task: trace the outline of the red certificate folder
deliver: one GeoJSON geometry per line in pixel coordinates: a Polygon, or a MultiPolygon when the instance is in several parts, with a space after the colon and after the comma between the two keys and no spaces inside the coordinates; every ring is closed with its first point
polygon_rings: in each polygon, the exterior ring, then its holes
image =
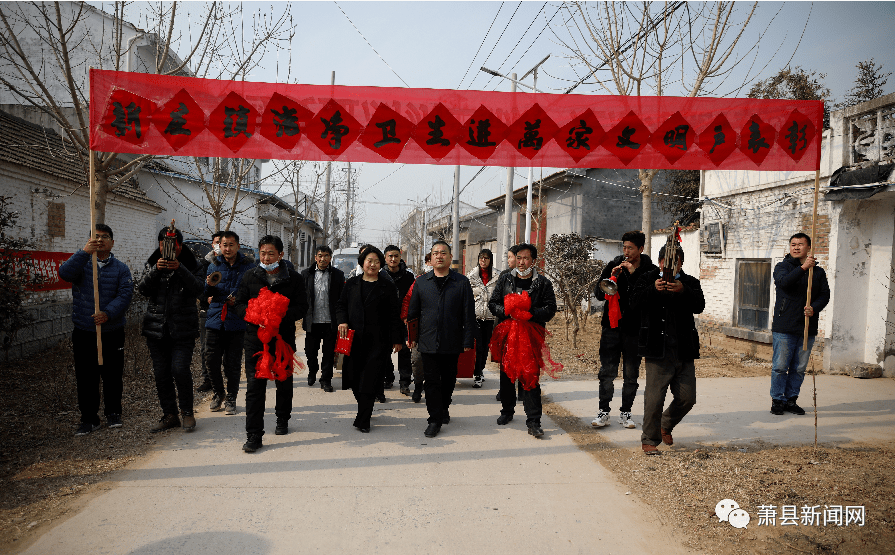
{"type": "Polygon", "coordinates": [[[337,342],[335,348],[335,353],[340,354],[346,355],[350,355],[355,330],[349,329],[347,332],[347,337],[343,338],[338,336],[337,342]]]}
{"type": "Polygon", "coordinates": [[[409,343],[414,343],[418,342],[419,330],[419,320],[417,319],[407,320],[408,340],[409,343]]]}

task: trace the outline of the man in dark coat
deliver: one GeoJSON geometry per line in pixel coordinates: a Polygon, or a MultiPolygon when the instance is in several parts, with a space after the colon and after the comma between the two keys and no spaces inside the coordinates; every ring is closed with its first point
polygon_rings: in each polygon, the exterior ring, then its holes
{"type": "MultiPolygon", "coordinates": [[[[535,265],[537,258],[537,249],[534,245],[523,243],[516,246],[516,260],[514,269],[500,275],[489,302],[489,308],[496,318],[495,329],[504,321],[511,317],[504,311],[504,300],[507,295],[527,291],[531,299],[530,321],[543,327],[554,317],[557,310],[555,294],[552,283],[549,279],[537,272],[535,265]]],[[[539,384],[531,390],[522,390],[522,398],[529,435],[539,438],[544,435],[540,421],[542,413],[541,389],[539,384]]],[[[514,418],[516,400],[513,383],[503,369],[514,362],[511,360],[501,361],[500,386],[501,415],[497,420],[497,425],[506,425],[514,418]]]]}
{"type": "Polygon", "coordinates": [[[332,381],[337,330],[336,306],[345,283],[345,277],[343,272],[331,264],[332,250],[329,246],[321,245],[316,250],[315,263],[301,272],[307,293],[308,310],[302,321],[302,327],[305,332],[305,351],[308,367],[308,386],[314,386],[318,371],[321,371],[320,386],[325,392],[333,392],[332,381]],[[322,369],[318,359],[318,353],[322,343],[322,369]]]}
{"type": "Polygon", "coordinates": [[[221,232],[220,253],[206,271],[204,296],[211,298],[205,324],[207,340],[207,353],[206,362],[214,393],[210,405],[210,411],[217,412],[223,410],[229,415],[236,414],[236,401],[239,390],[243,340],[247,323],[234,311],[236,293],[243,277],[255,265],[241,253],[238,235],[232,231],[221,232]],[[220,272],[222,279],[215,285],[211,285],[211,274],[215,272],[220,272]],[[224,380],[226,375],[226,387],[224,380]]]}
{"type": "Polygon", "coordinates": [[[772,327],[773,349],[772,374],[770,394],[772,399],[771,413],[778,415],[788,412],[803,416],[806,412],[796,403],[814,342],[817,334],[819,314],[830,301],[830,291],[825,272],[822,268],[816,265],[816,259],[810,255],[811,238],[803,233],[797,233],[790,238],[790,252],[774,269],[773,276],[776,289],[776,299],[772,327]],[[814,266],[812,284],[811,303],[807,303],[808,270],[814,266]],[[808,317],[808,350],[802,350],[806,317],[808,317]]]}
{"type": "MultiPolygon", "coordinates": [[[[268,235],[259,240],[259,265],[245,273],[236,295],[235,310],[240,319],[245,317],[249,300],[257,297],[262,289],[266,288],[289,299],[289,305],[279,327],[279,334],[294,352],[295,346],[296,321],[304,317],[309,307],[303,280],[300,274],[288,268],[280,258],[283,252],[283,243],[279,237],[268,235]]],[[[247,440],[243,447],[244,452],[254,452],[261,448],[264,431],[264,415],[268,380],[255,377],[257,364],[264,346],[258,335],[259,325],[248,323],[244,339],[246,378],[246,426],[247,440]]],[[[276,382],[276,401],[275,408],[276,422],[275,435],[288,434],[288,421],[291,416],[293,392],[293,375],[284,380],[276,382]]],[[[275,338],[268,343],[268,352],[273,354],[279,339],[275,338]]]]}
{"type": "Polygon", "coordinates": [[[612,328],[609,316],[608,302],[604,304],[599,352],[601,367],[598,374],[599,382],[599,413],[592,423],[593,427],[604,427],[610,423],[610,406],[614,393],[614,381],[618,374],[619,364],[623,357],[623,383],[619,422],[626,428],[636,428],[630,415],[639,385],[638,380],[641,358],[638,354],[637,344],[640,322],[639,314],[629,308],[630,298],[636,283],[641,276],[655,268],[649,257],[643,254],[645,234],[640,231],[629,231],[622,236],[623,254],[615,258],[605,266],[595,289],[595,297],[604,302],[607,298],[599,284],[612,276],[616,277],[618,303],[622,316],[616,328],[612,328]]]}
{"type": "Polygon", "coordinates": [[[134,286],[129,268],[111,253],[114,243],[112,228],[104,224],[95,224],[95,236],[59,267],[59,277],[72,284],[72,317],[73,325],[72,340],[80,424],[74,436],[84,436],[100,428],[99,410],[100,398],[99,385],[102,380],[104,408],[108,428],[121,428],[125,330],[125,314],[132,300],[134,286]],[[99,311],[95,311],[92,256],[95,252],[97,257],[97,272],[99,299],[99,311]],[[103,365],[98,365],[97,325],[101,326],[103,365]]]}
{"type": "Polygon", "coordinates": [[[644,396],[644,417],[641,439],[643,452],[648,455],[659,455],[657,447],[660,442],[673,445],[672,430],[693,407],[696,400],[696,381],[694,360],[699,358],[699,339],[693,315],[703,313],[705,301],[699,280],[681,271],[685,253],[678,247],[673,282],[669,283],[662,278],[666,247],[662,246],[659,255],[659,266],[643,275],[636,284],[629,308],[639,312],[642,318],[638,342],[639,354],[646,359],[646,382],[644,396]],[[662,413],[667,389],[672,391],[674,399],[662,413]]]}
{"type": "Polygon", "coordinates": [[[149,258],[146,264],[146,271],[138,286],[139,292],[148,298],[148,307],[143,319],[142,334],[146,339],[152,361],[158,397],[164,415],[150,431],[155,432],[180,426],[182,422],[178,416],[178,402],[184,431],[191,431],[197,426],[193,413],[193,383],[191,369],[192,356],[196,340],[199,335],[197,297],[202,290],[202,266],[189,248],[182,248],[182,234],[178,229],[175,233],[176,242],[174,260],[162,259],[162,248],[168,228],[162,228],[158,235],[159,247],[149,258]]]}
{"type": "MultiPolygon", "coordinates": [[[[401,258],[400,248],[394,245],[388,245],[385,249],[384,253],[388,275],[397,287],[399,302],[404,298],[416,279],[413,273],[407,268],[406,264],[401,258]]],[[[410,384],[412,380],[411,354],[409,349],[403,349],[397,352],[400,393],[410,396],[410,384]]],[[[384,378],[384,389],[392,388],[395,379],[394,364],[389,357],[389,366],[386,370],[384,378]]]]}
{"type": "Polygon", "coordinates": [[[467,276],[450,269],[451,257],[451,248],[445,241],[436,241],[431,249],[433,270],[418,278],[415,282],[408,309],[408,320],[419,319],[419,341],[410,344],[411,349],[418,343],[423,365],[426,403],[429,416],[425,437],[436,437],[442,426],[450,421],[449,409],[456,380],[458,359],[461,352],[474,349],[477,332],[473,292],[467,276]]]}
{"type": "MultiPolygon", "coordinates": [[[[196,388],[198,392],[204,393],[213,390],[213,386],[208,371],[206,362],[207,358],[207,349],[206,326],[207,314],[210,304],[210,300],[209,296],[205,295],[203,288],[203,292],[200,296],[199,301],[200,353],[202,366],[201,381],[200,385],[196,388]]],[[[207,275],[209,266],[214,263],[215,257],[220,255],[220,245],[222,232],[218,231],[211,236],[212,249],[203,257],[199,261],[203,266],[203,275],[207,275]]]]}

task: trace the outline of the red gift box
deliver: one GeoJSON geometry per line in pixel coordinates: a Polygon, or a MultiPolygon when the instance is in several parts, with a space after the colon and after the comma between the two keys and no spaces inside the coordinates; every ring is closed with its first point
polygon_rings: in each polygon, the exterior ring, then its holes
{"type": "Polygon", "coordinates": [[[474,345],[473,349],[468,351],[464,351],[459,355],[457,367],[457,378],[471,378],[474,376],[474,372],[476,360],[476,349],[474,345]]]}
{"type": "Polygon", "coordinates": [[[350,356],[355,330],[349,329],[345,338],[339,337],[336,344],[335,349],[335,353],[350,356]]]}

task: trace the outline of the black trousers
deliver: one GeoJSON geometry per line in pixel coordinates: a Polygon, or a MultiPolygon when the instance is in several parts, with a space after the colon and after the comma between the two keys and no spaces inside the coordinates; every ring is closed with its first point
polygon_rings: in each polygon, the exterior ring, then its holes
{"type": "Polygon", "coordinates": [[[617,376],[620,362],[623,358],[623,382],[621,408],[621,412],[631,412],[639,385],[638,380],[640,366],[642,357],[638,356],[638,336],[624,334],[618,329],[603,327],[600,340],[599,353],[601,367],[598,374],[599,382],[599,411],[610,412],[610,404],[614,395],[614,380],[617,376]]]}
{"type": "Polygon", "coordinates": [[[494,320],[477,320],[479,334],[476,345],[476,360],[474,374],[476,376],[483,376],[483,370],[487,362],[490,341],[493,334],[494,326],[494,320]]]}
{"type": "Polygon", "coordinates": [[[452,400],[452,395],[456,382],[459,353],[453,354],[434,354],[422,353],[422,359],[424,375],[424,383],[426,403],[429,416],[427,420],[429,424],[434,423],[440,424],[444,414],[448,409],[452,400]]]}
{"type": "Polygon", "coordinates": [[[195,338],[184,340],[174,340],[167,335],[161,339],[146,339],[152,361],[158,397],[164,415],[178,415],[178,404],[181,412],[193,413],[193,383],[190,365],[195,344],[195,338]]]}
{"type": "MultiPolygon", "coordinates": [[[[264,416],[266,405],[266,391],[269,380],[255,377],[256,363],[260,358],[255,356],[260,350],[246,348],[245,356],[246,379],[247,383],[246,392],[246,433],[264,435],[264,416]]],[[[275,414],[278,421],[288,421],[291,416],[293,393],[293,376],[290,375],[285,381],[274,381],[276,390],[275,403],[275,414]]],[[[269,343],[269,350],[273,355],[276,340],[269,343]]],[[[294,349],[295,345],[290,345],[294,349]]]]}
{"type": "Polygon", "coordinates": [[[101,367],[97,359],[96,333],[75,328],[72,333],[73,352],[76,378],[78,402],[82,423],[100,424],[98,413],[100,401],[100,380],[102,382],[104,409],[105,415],[122,414],[124,350],[125,333],[123,329],[102,332],[102,348],[104,363],[101,367]]]}
{"type": "MultiPolygon", "coordinates": [[[[520,387],[527,424],[536,424],[540,425],[540,421],[542,414],[541,389],[539,384],[531,390],[527,391],[521,388],[521,380],[520,387]]],[[[516,399],[514,384],[501,367],[500,378],[500,395],[502,407],[501,414],[508,415],[513,415],[515,411],[516,399]]]]}
{"type": "Polygon", "coordinates": [[[334,351],[337,340],[337,330],[329,323],[313,323],[305,336],[305,353],[307,360],[309,376],[316,377],[318,372],[322,370],[320,379],[321,383],[331,383],[332,379],[335,355],[334,351]],[[322,356],[322,364],[318,362],[318,352],[322,346],[323,351],[322,356]]]}
{"type": "Polygon", "coordinates": [[[358,404],[358,409],[353,425],[360,428],[369,428],[377,394],[382,393],[383,376],[390,358],[391,346],[380,341],[376,341],[368,336],[363,336],[355,339],[350,360],[350,371],[349,375],[350,387],[358,404]]]}
{"type": "Polygon", "coordinates": [[[245,330],[230,331],[206,329],[207,355],[206,362],[209,376],[215,394],[223,398],[225,394],[235,397],[239,392],[240,376],[245,330]],[[221,369],[223,364],[223,373],[226,377],[226,390],[221,369]]]}
{"type": "Polygon", "coordinates": [[[200,345],[201,367],[201,381],[210,383],[210,378],[208,373],[206,361],[207,353],[206,330],[205,324],[207,316],[207,311],[200,311],[199,316],[200,338],[199,336],[200,345]]]}

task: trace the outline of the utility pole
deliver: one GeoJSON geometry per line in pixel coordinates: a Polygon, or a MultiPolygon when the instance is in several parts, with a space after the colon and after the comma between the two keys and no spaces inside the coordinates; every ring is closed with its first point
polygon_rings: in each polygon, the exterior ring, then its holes
{"type": "Polygon", "coordinates": [[[346,239],[345,240],[347,247],[350,247],[351,241],[350,242],[351,206],[351,164],[349,161],[347,169],[346,198],[345,234],[346,239]]]}
{"type": "Polygon", "coordinates": [[[453,217],[452,242],[452,251],[453,253],[452,268],[458,271],[460,270],[460,246],[459,231],[460,227],[459,222],[459,205],[460,183],[460,165],[455,166],[454,181],[453,217]]]}
{"type": "MultiPolygon", "coordinates": [[[[507,177],[505,195],[505,201],[504,210],[505,210],[503,242],[504,246],[502,252],[497,256],[506,261],[505,254],[509,249],[511,245],[511,222],[513,189],[514,167],[507,167],[507,177]]],[[[511,73],[511,92],[516,93],[516,73],[511,73]]]]}
{"type": "MultiPolygon", "coordinates": [[[[332,162],[328,162],[325,181],[325,199],[324,203],[323,240],[323,244],[328,244],[329,234],[329,223],[331,179],[332,162]]],[[[335,71],[332,71],[331,78],[331,86],[334,86],[335,80],[335,71]]]]}

